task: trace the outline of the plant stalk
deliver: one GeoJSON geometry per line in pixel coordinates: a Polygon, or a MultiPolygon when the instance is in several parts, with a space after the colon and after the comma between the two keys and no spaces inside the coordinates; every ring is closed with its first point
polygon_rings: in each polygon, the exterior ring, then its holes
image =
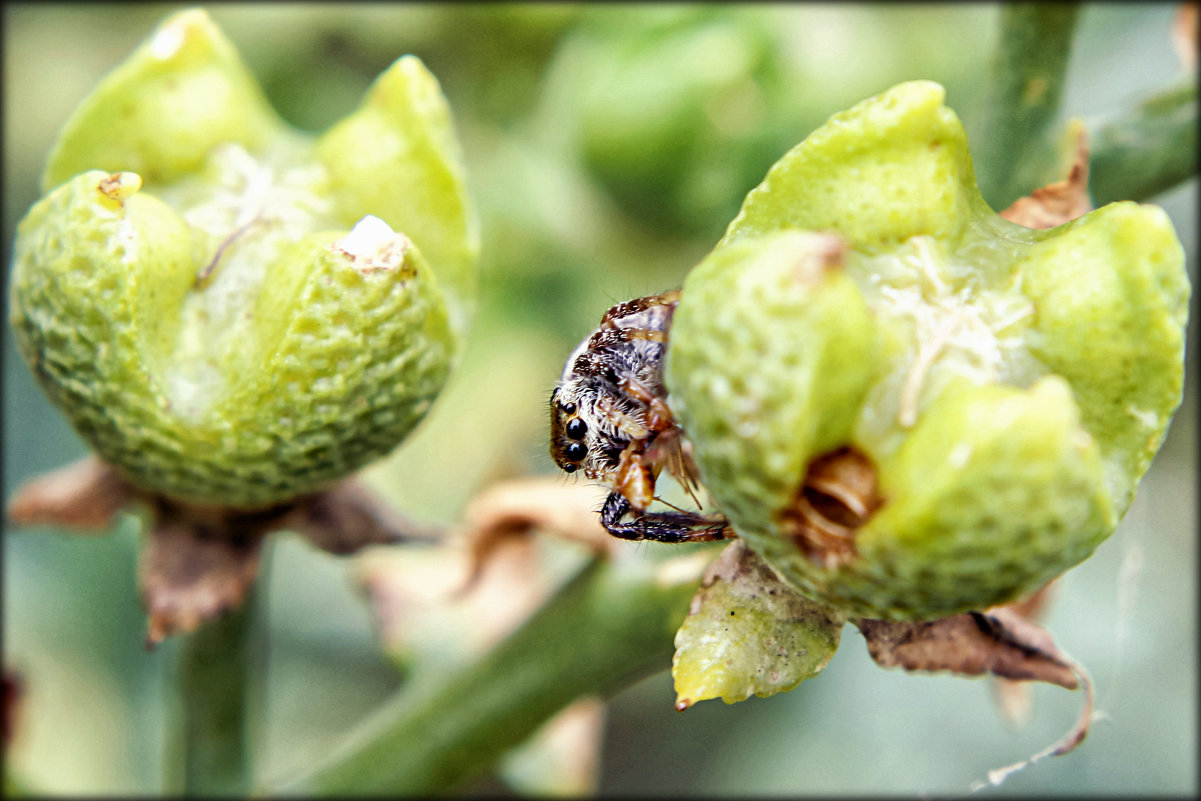
{"type": "Polygon", "coordinates": [[[251,692],[252,671],[256,661],[252,643],[256,640],[258,610],[256,600],[263,589],[252,589],[241,607],[181,638],[176,670],[178,691],[177,708],[168,773],[169,789],[191,797],[245,796],[251,785],[251,765],[247,710],[251,692]]]}
{"type": "Polygon", "coordinates": [[[987,84],[986,103],[972,137],[972,149],[978,182],[985,199],[993,209],[1001,209],[1045,183],[1044,178],[1054,172],[1058,154],[1051,127],[1058,114],[1071,43],[1080,8],[1078,3],[1017,3],[1001,5],[999,39],[987,84]]]}
{"type": "Polygon", "coordinates": [[[364,795],[369,794],[416,795],[443,793],[459,788],[491,769],[509,748],[522,742],[553,714],[577,698],[588,695],[609,696],[632,682],[671,665],[673,634],[682,621],[698,583],[703,560],[691,574],[671,583],[657,579],[646,564],[617,564],[597,560],[588,565],[517,631],[471,666],[433,685],[401,693],[345,740],[343,747],[312,772],[284,787],[269,789],[270,794],[364,795]]]}
{"type": "Polygon", "coordinates": [[[1187,81],[1151,96],[1130,111],[1097,128],[1091,135],[1090,194],[1096,207],[1118,200],[1143,201],[1196,176],[1198,167],[1197,144],[1197,81],[1191,76],[1187,81]]]}

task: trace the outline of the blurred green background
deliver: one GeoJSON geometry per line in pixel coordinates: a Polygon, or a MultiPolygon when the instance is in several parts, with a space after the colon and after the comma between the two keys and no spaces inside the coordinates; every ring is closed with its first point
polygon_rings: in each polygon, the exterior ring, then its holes
{"type": "MultiPolygon", "coordinates": [[[[210,9],[285,117],[301,129],[320,130],[356,106],[371,80],[400,54],[416,53],[440,80],[456,117],[483,229],[480,306],[463,363],[425,423],[394,455],[366,471],[369,481],[415,518],[453,523],[473,493],[499,478],[555,472],[545,450],[546,402],[566,356],[611,303],[679,286],[687,270],[716,242],[744,196],[774,161],[830,114],[906,79],[940,81],[971,132],[994,43],[997,8],[991,5],[431,5],[217,4],[210,9]]],[[[1033,754],[1068,729],[1078,712],[1079,694],[1035,686],[1033,718],[1017,730],[998,717],[987,681],[883,671],[870,662],[858,631],[848,627],[841,649],[822,676],[785,695],[727,706],[714,700],[676,714],[667,670],[613,698],[609,706],[597,789],[607,794],[959,794],[992,769],[1033,754]]],[[[1184,794],[1197,786],[1196,338],[1190,334],[1190,372],[1185,401],[1126,521],[1092,559],[1066,575],[1045,621],[1063,648],[1093,672],[1102,715],[1082,749],[1011,778],[999,794],[1184,794]]],[[[57,794],[154,794],[161,785],[164,731],[171,697],[163,677],[179,644],[143,651],[144,617],[136,591],[137,527],[127,518],[109,536],[73,537],[48,529],[4,533],[4,666],[21,672],[26,687],[9,765],[32,791],[57,794]]],[[[353,579],[354,562],[319,553],[291,536],[277,541],[263,586],[269,600],[261,777],[283,777],[308,766],[403,679],[375,643],[371,613],[353,579]]],[[[4,5],[4,253],[11,253],[14,226],[32,202],[48,145],[77,102],[177,5],[4,5]]],[[[1065,90],[1064,110],[1091,121],[1103,119],[1185,74],[1169,43],[1174,4],[1084,5],[1065,90]]],[[[6,332],[4,344],[4,489],[85,454],[84,446],[35,386],[6,332]]],[[[1196,282],[1196,180],[1160,197],[1182,240],[1196,282]]]]}

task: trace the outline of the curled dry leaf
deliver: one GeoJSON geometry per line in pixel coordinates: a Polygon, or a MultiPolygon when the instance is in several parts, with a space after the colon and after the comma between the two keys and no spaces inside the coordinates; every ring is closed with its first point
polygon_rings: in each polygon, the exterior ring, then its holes
{"type": "Polygon", "coordinates": [[[999,786],[1011,775],[1027,768],[1048,757],[1059,756],[1072,752],[1086,737],[1093,719],[1094,693],[1091,679],[1081,665],[1071,663],[1084,689],[1084,701],[1080,715],[1075,725],[1059,740],[1036,754],[1012,764],[988,771],[987,780],[974,782],[970,788],[973,793],[988,786],[999,786]]]}
{"type": "Polygon", "coordinates": [[[340,482],[321,492],[298,499],[279,524],[280,528],[288,528],[302,535],[317,547],[336,555],[351,554],[369,545],[388,545],[420,540],[436,540],[442,533],[431,527],[420,526],[399,513],[361,481],[353,478],[340,482]]]}
{"type": "MultiPolygon", "coordinates": [[[[593,551],[609,549],[611,539],[600,527],[596,511],[604,497],[595,486],[567,485],[556,479],[532,478],[500,482],[478,494],[465,511],[462,527],[436,547],[381,551],[367,554],[358,561],[358,575],[371,600],[383,648],[392,658],[430,673],[450,670],[483,652],[517,628],[546,601],[563,580],[565,574],[548,568],[549,539],[525,535],[534,528],[585,545],[593,551]]],[[[595,790],[604,718],[602,702],[588,697],[562,710],[521,746],[509,752],[499,770],[503,779],[520,793],[575,797],[595,790]]]]}
{"type": "Polygon", "coordinates": [[[463,535],[470,548],[470,567],[463,586],[465,592],[478,580],[486,562],[499,544],[515,536],[521,536],[534,529],[539,529],[570,541],[579,542],[597,553],[612,554],[617,543],[601,526],[597,512],[604,500],[605,489],[587,484],[565,484],[557,477],[532,477],[499,482],[479,493],[466,508],[463,518],[463,535]]]}
{"type": "Polygon", "coordinates": [[[555,586],[551,576],[541,566],[538,539],[512,536],[499,542],[490,550],[486,570],[476,571],[476,580],[468,584],[472,571],[472,558],[467,544],[459,539],[436,547],[381,551],[365,554],[357,563],[358,582],[365,588],[377,621],[382,648],[395,660],[435,668],[450,662],[458,663],[486,649],[517,627],[549,596],[555,586]]]}
{"type": "Polygon", "coordinates": [[[754,694],[763,697],[792,689],[803,680],[818,675],[836,651],[846,617],[834,609],[805,598],[779,579],[775,572],[742,542],[737,539],[711,564],[677,634],[672,670],[677,695],[676,708],[682,711],[698,701],[719,697],[728,704],[743,700],[754,694]]]}
{"type": "MultiPolygon", "coordinates": [[[[987,784],[999,785],[1009,776],[1049,756],[1063,755],[1071,751],[1085,739],[1092,722],[1094,698],[1092,682],[1084,668],[1059,651],[1048,632],[1025,618],[1010,606],[999,606],[982,613],[972,612],[932,621],[920,622],[861,619],[854,621],[865,637],[871,657],[883,667],[900,666],[908,670],[936,671],[947,670],[966,675],[989,673],[1010,679],[1046,681],[1073,690],[1083,686],[1084,698],[1081,714],[1073,728],[1057,742],[1029,758],[989,772],[987,784]]],[[[972,789],[979,789],[987,785],[979,781],[972,789]]]]}
{"type": "Polygon", "coordinates": [[[393,656],[405,662],[414,648],[425,648],[424,658],[437,659],[450,652],[465,656],[484,649],[510,632],[549,596],[560,579],[545,568],[543,561],[544,541],[525,535],[535,529],[587,546],[590,550],[609,552],[615,541],[601,528],[596,510],[603,500],[603,488],[581,484],[568,485],[555,478],[526,478],[497,482],[474,497],[465,510],[461,526],[437,548],[371,553],[360,561],[359,578],[369,594],[378,619],[382,644],[393,656]]]}
{"type": "Polygon", "coordinates": [[[1028,228],[1041,229],[1053,228],[1084,215],[1093,209],[1088,193],[1089,149],[1086,128],[1081,124],[1075,122],[1072,126],[1075,137],[1075,154],[1068,175],[1065,179],[1035,190],[1030,195],[1017,200],[999,215],[1005,219],[1028,228]]]}

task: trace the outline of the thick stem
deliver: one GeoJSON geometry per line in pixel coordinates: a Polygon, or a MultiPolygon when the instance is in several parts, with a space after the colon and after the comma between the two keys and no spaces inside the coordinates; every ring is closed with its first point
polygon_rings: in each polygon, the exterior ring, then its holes
{"type": "Polygon", "coordinates": [[[1041,177],[1053,170],[1058,153],[1049,128],[1058,114],[1072,37],[1079,11],[1079,3],[1017,3],[1003,5],[1000,10],[998,47],[992,63],[986,103],[972,137],[972,146],[978,182],[990,207],[1001,209],[1040,185],[1041,177]]]}
{"type": "Polygon", "coordinates": [[[1191,77],[1185,82],[1150,97],[1128,112],[1097,128],[1092,135],[1090,191],[1094,204],[1098,206],[1117,200],[1143,201],[1196,176],[1198,167],[1197,146],[1197,80],[1191,77]]]}
{"type": "Polygon", "coordinates": [[[169,754],[172,761],[168,767],[169,789],[190,796],[244,796],[250,788],[251,768],[247,720],[252,668],[256,661],[252,643],[255,639],[258,590],[252,590],[241,607],[181,638],[177,674],[179,694],[173,746],[169,754]]]}
{"type": "Polygon", "coordinates": [[[673,634],[683,620],[706,559],[701,559],[693,570],[670,582],[650,574],[647,567],[595,561],[550,600],[526,624],[472,666],[437,683],[396,697],[344,741],[344,746],[311,773],[286,787],[269,789],[271,794],[363,795],[368,794],[413,795],[436,793],[458,788],[492,768],[507,749],[523,741],[557,711],[582,695],[610,695],[633,681],[671,665],[673,634]]]}

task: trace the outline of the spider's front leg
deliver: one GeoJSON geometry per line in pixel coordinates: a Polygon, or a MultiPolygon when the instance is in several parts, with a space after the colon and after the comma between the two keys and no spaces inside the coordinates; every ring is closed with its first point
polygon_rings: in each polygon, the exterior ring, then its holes
{"type": "Polygon", "coordinates": [[[619,491],[614,490],[609,495],[601,511],[601,523],[611,535],[628,540],[648,540],[667,543],[699,542],[724,539],[733,536],[724,518],[713,519],[685,512],[652,513],[636,509],[619,491]],[[622,523],[628,514],[631,519],[622,523]]]}

